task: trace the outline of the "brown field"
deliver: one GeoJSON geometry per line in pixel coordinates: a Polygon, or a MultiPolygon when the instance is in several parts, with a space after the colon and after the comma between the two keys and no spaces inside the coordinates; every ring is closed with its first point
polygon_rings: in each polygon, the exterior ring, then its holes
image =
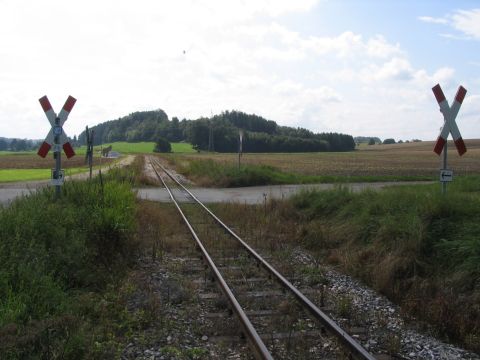
{"type": "MultiPolygon", "coordinates": [[[[387,145],[362,145],[355,152],[335,153],[276,153],[262,154],[244,153],[242,159],[242,164],[260,164],[269,165],[287,172],[308,175],[364,176],[414,176],[419,175],[424,176],[437,175],[441,164],[441,157],[433,152],[434,142],[430,141],[387,145]]],[[[453,169],[455,174],[459,175],[472,174],[480,174],[480,139],[466,140],[467,153],[460,157],[456,151],[453,142],[448,141],[448,168],[453,169]]],[[[238,160],[237,154],[204,153],[175,155],[179,157],[189,159],[212,159],[220,162],[236,164],[238,160]]]]}
{"type": "MultiPolygon", "coordinates": [[[[54,167],[53,155],[50,153],[46,158],[42,158],[36,154],[28,153],[24,154],[4,155],[0,156],[0,169],[46,169],[54,167]]],[[[62,168],[71,168],[86,167],[85,162],[85,155],[78,155],[68,160],[66,156],[62,156],[62,168]]],[[[105,158],[101,159],[103,165],[109,164],[114,159],[105,158]]],[[[98,165],[100,164],[100,158],[94,156],[94,166],[98,165]]]]}

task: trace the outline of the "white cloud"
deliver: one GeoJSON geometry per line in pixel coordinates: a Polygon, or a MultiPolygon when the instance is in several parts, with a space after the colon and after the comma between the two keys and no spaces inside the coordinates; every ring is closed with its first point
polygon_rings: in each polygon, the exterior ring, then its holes
{"type": "Polygon", "coordinates": [[[463,34],[459,36],[458,34],[445,33],[439,34],[443,37],[456,40],[475,39],[480,39],[480,9],[472,9],[468,10],[458,10],[444,17],[436,18],[428,16],[424,16],[418,17],[419,20],[428,23],[447,25],[463,34]]]}
{"type": "Polygon", "coordinates": [[[453,14],[452,19],[452,26],[456,29],[476,39],[480,39],[480,9],[473,9],[471,10],[460,10],[453,14]]]}
{"type": "Polygon", "coordinates": [[[366,47],[368,55],[373,57],[386,58],[391,56],[403,54],[400,49],[400,45],[398,44],[393,45],[388,43],[384,37],[379,35],[367,41],[366,47]]]}
{"type": "Polygon", "coordinates": [[[282,24],[281,18],[293,12],[307,11],[317,4],[314,0],[292,1],[257,0],[253,1],[143,1],[134,6],[128,1],[86,1],[75,3],[60,1],[29,2],[29,6],[10,0],[3,0],[0,16],[0,33],[5,34],[0,41],[0,136],[43,138],[48,130],[48,124],[37,101],[44,93],[48,95],[55,109],[59,110],[69,93],[79,99],[65,127],[68,134],[78,134],[85,126],[117,118],[134,111],[161,108],[171,116],[194,118],[231,109],[253,112],[286,125],[307,127],[315,131],[337,131],[358,135],[373,134],[384,138],[401,134],[402,138],[434,138],[439,125],[438,110],[430,89],[439,81],[448,92],[454,85],[455,70],[445,67],[429,72],[416,66],[399,44],[390,41],[380,34],[369,37],[348,30],[332,36],[315,36],[294,31],[282,24]],[[415,129],[406,125],[406,118],[417,125],[415,129]]]}
{"type": "Polygon", "coordinates": [[[375,69],[376,70],[372,77],[378,80],[409,80],[413,78],[414,71],[409,61],[404,58],[394,57],[380,67],[375,69]]]}
{"type": "Polygon", "coordinates": [[[448,20],[445,18],[436,18],[428,16],[422,16],[418,17],[419,20],[427,23],[440,24],[448,24],[448,20]]]}
{"type": "Polygon", "coordinates": [[[471,40],[471,37],[464,35],[460,35],[449,33],[441,33],[438,35],[446,39],[455,40],[461,40],[463,41],[467,40],[471,40]]]}

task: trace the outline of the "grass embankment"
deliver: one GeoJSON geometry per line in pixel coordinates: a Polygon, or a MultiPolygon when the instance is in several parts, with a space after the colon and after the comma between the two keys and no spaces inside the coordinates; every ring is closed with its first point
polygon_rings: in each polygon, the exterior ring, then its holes
{"type": "Polygon", "coordinates": [[[434,180],[433,176],[408,176],[402,175],[390,176],[386,175],[380,176],[373,175],[367,176],[349,176],[321,175],[319,176],[285,172],[271,166],[247,164],[240,167],[237,165],[221,163],[210,159],[185,159],[168,156],[169,161],[176,166],[177,170],[194,181],[199,185],[208,186],[235,187],[284,184],[330,183],[374,182],[434,180]]]}
{"type": "Polygon", "coordinates": [[[343,188],[326,192],[306,192],[291,199],[292,211],[288,215],[296,214],[296,221],[303,224],[299,231],[299,240],[306,246],[322,255],[332,263],[338,265],[349,273],[359,277],[378,290],[401,304],[405,311],[434,325],[439,333],[476,351],[480,351],[480,225],[478,221],[480,214],[480,177],[457,178],[449,188],[446,196],[441,196],[439,186],[393,187],[380,192],[372,191],[353,193],[343,188]]]}
{"type": "Polygon", "coordinates": [[[104,177],[103,182],[69,182],[64,185],[61,199],[55,200],[53,188],[46,188],[33,195],[15,200],[9,207],[0,209],[0,359],[50,358],[64,358],[69,359],[114,357],[118,355],[118,337],[127,333],[142,320],[127,313],[118,298],[124,289],[120,289],[118,280],[122,278],[132,260],[132,253],[137,247],[134,239],[135,223],[135,196],[131,190],[131,170],[122,176],[130,181],[113,180],[113,173],[104,177]]]}

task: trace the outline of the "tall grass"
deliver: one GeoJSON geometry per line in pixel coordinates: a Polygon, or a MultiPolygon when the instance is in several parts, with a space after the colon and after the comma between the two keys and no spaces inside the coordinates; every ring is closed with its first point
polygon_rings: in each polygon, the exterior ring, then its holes
{"type": "Polygon", "coordinates": [[[458,178],[444,197],[440,192],[439,185],[403,187],[391,187],[380,192],[370,191],[355,194],[342,187],[329,192],[305,192],[292,199],[292,205],[303,226],[299,239],[312,249],[324,254],[330,261],[341,266],[347,271],[361,278],[382,292],[404,304],[409,311],[435,324],[441,333],[465,344],[475,350],[480,350],[480,310],[479,306],[480,292],[480,227],[478,220],[480,213],[480,176],[458,178]]]}
{"type": "Polygon", "coordinates": [[[0,359],[40,358],[81,358],[91,344],[92,336],[84,333],[87,323],[80,299],[105,290],[125,270],[135,246],[132,236],[135,226],[135,199],[129,183],[115,181],[69,182],[64,185],[61,199],[55,199],[53,188],[47,188],[29,196],[18,199],[0,211],[0,359]]]}

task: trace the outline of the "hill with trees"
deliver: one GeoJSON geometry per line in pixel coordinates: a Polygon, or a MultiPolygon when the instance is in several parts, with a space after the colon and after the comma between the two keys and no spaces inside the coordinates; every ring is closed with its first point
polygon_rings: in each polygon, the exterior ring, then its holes
{"type": "MultiPolygon", "coordinates": [[[[265,119],[259,116],[238,111],[226,111],[220,114],[207,118],[201,118],[194,120],[180,119],[173,117],[171,121],[163,110],[136,112],[116,120],[104,122],[91,128],[95,131],[94,145],[118,141],[136,142],[145,141],[156,141],[161,137],[171,142],[178,142],[183,141],[191,143],[196,150],[209,150],[219,152],[235,152],[238,148],[239,129],[243,129],[243,152],[308,152],[331,151],[350,151],[355,149],[355,143],[352,136],[338,133],[314,133],[308,129],[280,126],[274,121],[265,119]]],[[[78,136],[79,144],[85,144],[85,131],[78,136]]]]}

